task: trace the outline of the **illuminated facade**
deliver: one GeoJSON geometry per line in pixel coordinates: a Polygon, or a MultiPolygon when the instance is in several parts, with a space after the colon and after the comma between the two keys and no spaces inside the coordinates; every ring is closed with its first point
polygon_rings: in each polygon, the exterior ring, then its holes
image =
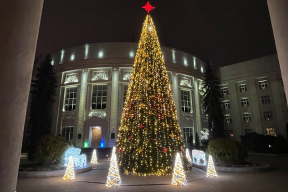
{"type": "MultiPolygon", "coordinates": [[[[62,50],[51,55],[52,60],[51,64],[55,66],[59,84],[55,105],[53,125],[53,133],[56,135],[61,135],[72,141],[75,147],[113,147],[117,137],[117,133],[121,118],[122,112],[135,55],[137,51],[137,43],[97,43],[83,45],[62,50]]],[[[203,96],[203,92],[201,83],[203,79],[203,72],[206,64],[192,55],[181,51],[166,47],[161,47],[166,65],[179,120],[179,124],[182,131],[184,141],[188,143],[192,135],[194,143],[196,134],[207,128],[207,120],[203,112],[200,100],[203,96]]]]}

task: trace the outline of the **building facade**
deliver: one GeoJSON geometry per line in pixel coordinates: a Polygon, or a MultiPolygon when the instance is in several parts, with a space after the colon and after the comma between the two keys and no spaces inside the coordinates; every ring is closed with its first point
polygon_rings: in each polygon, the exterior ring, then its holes
{"type": "Polygon", "coordinates": [[[245,135],[246,132],[255,132],[259,134],[270,135],[276,135],[280,134],[287,138],[287,134],[286,125],[288,121],[286,99],[277,55],[272,55],[223,67],[220,68],[221,80],[222,81],[221,90],[223,97],[222,103],[225,125],[227,136],[233,137],[237,140],[239,140],[241,135],[245,135]]]}
{"type": "MultiPolygon", "coordinates": [[[[137,51],[137,43],[98,43],[83,45],[62,50],[51,55],[52,61],[58,76],[59,87],[58,87],[54,113],[53,128],[54,135],[61,135],[73,142],[74,146],[81,147],[112,147],[117,139],[117,133],[121,118],[122,112],[135,55],[137,51]]],[[[192,55],[172,48],[162,47],[162,51],[168,73],[177,110],[178,117],[184,140],[187,144],[192,137],[195,144],[196,131],[199,135],[202,130],[207,128],[207,119],[200,103],[204,93],[202,88],[203,74],[205,66],[204,62],[192,55]]]]}

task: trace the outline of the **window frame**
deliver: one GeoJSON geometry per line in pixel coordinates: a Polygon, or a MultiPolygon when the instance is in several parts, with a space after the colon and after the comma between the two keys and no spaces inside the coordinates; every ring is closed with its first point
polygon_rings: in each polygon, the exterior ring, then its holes
{"type": "Polygon", "coordinates": [[[247,84],[240,84],[239,86],[238,84],[239,90],[240,91],[238,92],[243,93],[248,91],[247,84]]]}
{"type": "Polygon", "coordinates": [[[192,100],[191,95],[192,97],[191,90],[183,90],[182,88],[181,93],[181,111],[184,113],[191,113],[192,111],[192,100]],[[184,98],[185,96],[189,99],[187,100],[185,100],[185,97],[183,100],[183,96],[184,98]],[[184,92],[188,93],[188,95],[182,93],[186,93],[184,92]],[[185,110],[188,109],[187,111],[185,110]]]}
{"type": "Polygon", "coordinates": [[[242,114],[243,120],[244,122],[248,122],[247,123],[252,121],[251,114],[251,113],[246,112],[242,114]]]}
{"type": "Polygon", "coordinates": [[[259,88],[263,90],[263,89],[267,89],[268,87],[268,81],[266,80],[259,80],[258,83],[259,88]]]}
{"type": "Polygon", "coordinates": [[[265,121],[269,121],[273,119],[273,115],[272,111],[264,111],[263,113],[263,117],[265,121]]]}
{"type": "Polygon", "coordinates": [[[63,137],[68,141],[69,141],[73,142],[74,132],[74,126],[63,126],[65,127],[61,127],[61,136],[63,137]],[[64,133],[64,130],[66,130],[69,129],[69,131],[65,131],[64,133]],[[67,133],[68,135],[68,140],[67,137],[67,133]]]}
{"type": "Polygon", "coordinates": [[[107,108],[108,91],[108,87],[107,84],[94,84],[93,86],[92,84],[91,100],[91,104],[90,106],[92,110],[103,110],[107,108]],[[102,94],[98,95],[99,91],[102,94]],[[101,86],[101,89],[99,89],[99,86],[101,86]],[[104,92],[106,92],[106,95],[104,95],[104,92]],[[106,101],[103,101],[104,97],[106,101]],[[103,88],[105,85],[106,89],[103,88]],[[98,102],[99,100],[97,99],[100,99],[100,102],[98,102]],[[97,106],[100,105],[100,107],[97,106]],[[94,88],[97,87],[96,89],[94,88]]]}
{"type": "Polygon", "coordinates": [[[77,106],[77,93],[78,89],[75,85],[75,87],[66,87],[65,90],[64,103],[63,105],[64,111],[75,111],[77,106]],[[72,93],[73,97],[70,97],[72,93]],[[70,90],[74,89],[73,90],[73,91],[70,90]]]}
{"type": "Polygon", "coordinates": [[[221,87],[221,92],[222,96],[228,95],[229,94],[228,87],[221,87]]]}
{"type": "Polygon", "coordinates": [[[188,143],[189,137],[192,136],[193,138],[194,134],[193,136],[194,130],[194,128],[192,127],[183,127],[183,141],[184,143],[188,143]],[[188,137],[187,138],[187,133],[188,133],[188,137]],[[188,132],[186,130],[190,130],[188,132]]]}
{"type": "Polygon", "coordinates": [[[242,97],[241,100],[241,105],[242,107],[246,107],[250,106],[249,99],[246,97],[242,97]]]}
{"type": "Polygon", "coordinates": [[[224,122],[227,124],[231,124],[232,122],[232,118],[230,114],[226,114],[225,116],[224,114],[224,122]]]}
{"type": "Polygon", "coordinates": [[[222,100],[222,105],[223,109],[229,109],[231,107],[230,104],[230,100],[224,100],[223,102],[222,100]]]}
{"type": "Polygon", "coordinates": [[[265,96],[261,96],[261,100],[262,104],[271,104],[271,100],[269,95],[263,95],[265,96]],[[263,101],[264,101],[264,102],[263,103],[263,101]]]}

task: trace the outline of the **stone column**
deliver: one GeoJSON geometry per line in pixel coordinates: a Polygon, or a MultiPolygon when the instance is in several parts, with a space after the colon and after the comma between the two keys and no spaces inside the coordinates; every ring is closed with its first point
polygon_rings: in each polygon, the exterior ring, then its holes
{"type": "Polygon", "coordinates": [[[118,108],[118,99],[119,81],[119,69],[117,68],[113,68],[112,71],[112,85],[111,90],[112,88],[111,95],[111,105],[110,110],[110,124],[109,143],[109,147],[113,147],[116,139],[111,140],[111,133],[115,133],[115,138],[116,138],[118,128],[117,126],[118,108]]]}
{"type": "MultiPolygon", "coordinates": [[[[198,133],[198,137],[201,133],[202,128],[201,125],[201,112],[200,108],[201,106],[201,102],[199,96],[199,83],[200,83],[197,78],[194,78],[194,92],[195,96],[194,94],[195,100],[195,113],[194,111],[195,118],[193,138],[193,143],[197,142],[196,141],[196,132],[198,133]]],[[[199,139],[200,141],[200,138],[199,139]]]]}
{"type": "MultiPolygon", "coordinates": [[[[173,71],[172,76],[172,91],[174,92],[172,92],[175,104],[175,108],[176,106],[178,121],[180,117],[181,105],[180,107],[179,95],[182,95],[180,94],[182,93],[179,94],[179,82],[177,73],[174,73],[173,71]]],[[[179,122],[180,124],[180,121],[179,122]]]]}
{"type": "Polygon", "coordinates": [[[274,34],[275,42],[277,50],[280,65],[282,77],[283,80],[286,97],[288,97],[288,53],[288,21],[288,1],[286,0],[267,0],[270,16],[273,30],[274,34]]]}
{"type": "Polygon", "coordinates": [[[28,95],[30,89],[31,77],[40,22],[43,0],[1,0],[0,5],[1,9],[0,14],[0,24],[1,28],[0,33],[0,61],[1,65],[0,76],[0,123],[1,127],[0,132],[0,149],[1,153],[0,158],[0,189],[4,192],[14,192],[16,188],[18,171],[23,134],[24,125],[27,107],[28,95]]]}
{"type": "Polygon", "coordinates": [[[79,100],[78,114],[75,116],[77,117],[76,122],[77,133],[76,138],[76,146],[80,148],[84,146],[84,134],[83,136],[84,130],[85,112],[86,101],[87,85],[87,69],[86,69],[82,71],[81,83],[80,88],[80,95],[79,100]],[[78,138],[78,134],[81,134],[81,139],[78,138]]]}

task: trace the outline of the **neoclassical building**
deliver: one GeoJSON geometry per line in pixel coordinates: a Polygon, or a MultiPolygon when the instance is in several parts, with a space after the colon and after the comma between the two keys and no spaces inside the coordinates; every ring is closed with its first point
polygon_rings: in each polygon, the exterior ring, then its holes
{"type": "MultiPolygon", "coordinates": [[[[74,146],[81,147],[112,147],[117,139],[117,131],[120,123],[122,112],[135,55],[137,51],[137,43],[129,43],[105,43],[87,44],[64,49],[51,55],[52,61],[58,76],[59,87],[58,87],[54,113],[53,128],[54,135],[61,135],[73,142],[74,146]]],[[[187,144],[189,136],[193,136],[193,141],[195,142],[196,131],[199,135],[202,130],[207,128],[207,119],[204,114],[201,105],[201,101],[203,94],[202,85],[205,63],[193,55],[172,48],[162,47],[162,51],[168,73],[177,110],[180,125],[184,140],[187,144]]]]}

